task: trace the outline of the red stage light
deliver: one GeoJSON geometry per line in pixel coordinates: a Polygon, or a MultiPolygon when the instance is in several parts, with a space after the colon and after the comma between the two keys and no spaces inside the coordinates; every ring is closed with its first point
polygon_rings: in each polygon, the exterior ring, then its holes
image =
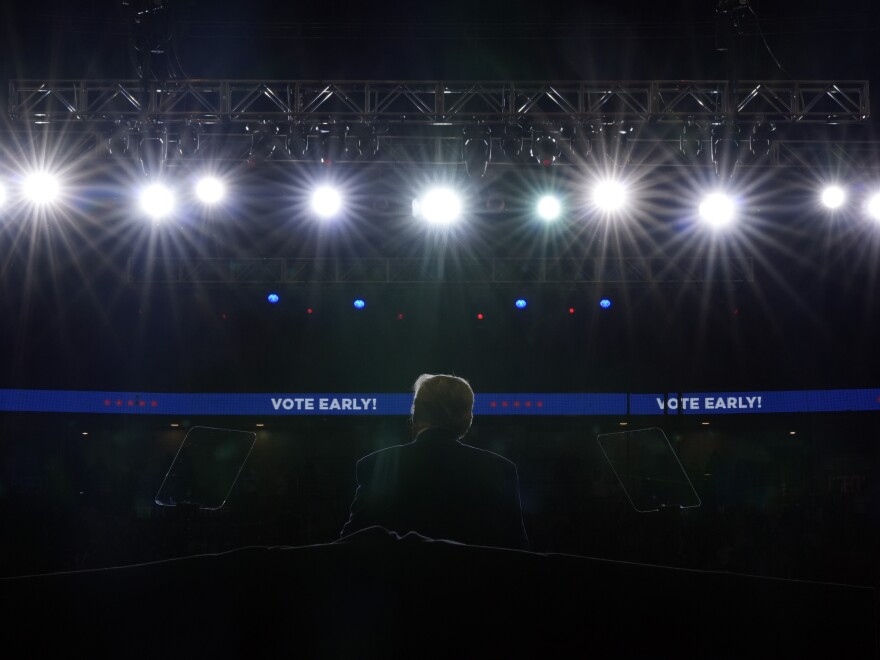
{"type": "Polygon", "coordinates": [[[477,319],[479,320],[483,320],[484,317],[482,313],[478,313],[477,315],[477,319]]]}
{"type": "Polygon", "coordinates": [[[575,312],[575,308],[571,307],[570,307],[568,311],[569,314],[574,314],[575,312]]]}

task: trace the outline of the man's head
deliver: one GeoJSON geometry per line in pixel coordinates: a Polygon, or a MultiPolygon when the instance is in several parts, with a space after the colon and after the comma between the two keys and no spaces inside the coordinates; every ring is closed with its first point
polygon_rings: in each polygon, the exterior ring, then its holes
{"type": "Polygon", "coordinates": [[[423,374],[414,383],[414,398],[412,408],[413,431],[415,435],[428,428],[442,428],[455,433],[459,438],[465,435],[470,428],[473,418],[474,393],[467,381],[456,376],[423,374]]]}

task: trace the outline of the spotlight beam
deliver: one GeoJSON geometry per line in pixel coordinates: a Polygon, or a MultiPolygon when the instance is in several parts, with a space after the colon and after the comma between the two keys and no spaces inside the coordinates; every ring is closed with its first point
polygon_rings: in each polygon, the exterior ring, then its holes
{"type": "Polygon", "coordinates": [[[47,206],[52,204],[57,201],[60,193],[60,187],[58,179],[54,174],[43,171],[37,171],[27,175],[24,181],[22,191],[26,199],[32,203],[39,206],[47,206]]]}
{"type": "Polygon", "coordinates": [[[735,205],[732,199],[727,195],[723,193],[712,193],[705,196],[699,207],[699,215],[706,223],[715,228],[719,228],[727,225],[733,221],[736,211],[735,205]]]}
{"type": "Polygon", "coordinates": [[[225,188],[222,182],[215,177],[207,176],[200,179],[196,186],[196,195],[202,203],[210,205],[220,203],[225,197],[225,188]]]}
{"type": "Polygon", "coordinates": [[[159,183],[146,186],[141,192],[140,199],[140,206],[143,212],[154,220],[158,221],[163,219],[173,213],[176,203],[174,193],[167,187],[159,183]]]}
{"type": "Polygon", "coordinates": [[[330,218],[337,215],[342,210],[342,198],[339,192],[335,188],[328,186],[320,186],[313,192],[311,200],[311,207],[314,213],[322,218],[330,218]]]}
{"type": "Polygon", "coordinates": [[[452,190],[448,188],[436,188],[428,191],[421,199],[413,201],[413,213],[415,217],[422,217],[429,223],[433,225],[450,225],[460,218],[462,207],[461,198],[452,190]]]}

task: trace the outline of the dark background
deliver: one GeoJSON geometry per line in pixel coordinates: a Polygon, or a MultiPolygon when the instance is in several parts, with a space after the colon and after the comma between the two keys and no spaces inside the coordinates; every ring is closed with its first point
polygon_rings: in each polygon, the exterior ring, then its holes
{"type": "MultiPolygon", "coordinates": [[[[312,79],[582,79],[710,79],[724,76],[723,62],[715,49],[714,2],[691,0],[676,2],[546,2],[539,5],[524,0],[428,3],[382,2],[277,3],[260,0],[249,2],[203,2],[180,0],[171,4],[181,64],[189,77],[312,79]]],[[[71,3],[54,0],[38,3],[4,2],[4,61],[10,76],[95,78],[129,76],[127,14],[121,3],[110,0],[71,3]]],[[[752,5],[776,57],[793,78],[865,79],[869,77],[879,48],[875,39],[877,8],[870,0],[796,2],[789,0],[755,0],[752,5]]],[[[786,78],[776,68],[749,19],[741,59],[741,77],[786,78]]]]}

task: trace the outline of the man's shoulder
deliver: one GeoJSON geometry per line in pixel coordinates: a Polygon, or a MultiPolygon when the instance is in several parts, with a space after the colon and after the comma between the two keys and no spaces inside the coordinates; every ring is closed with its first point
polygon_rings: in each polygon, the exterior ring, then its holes
{"type": "Polygon", "coordinates": [[[515,463],[509,459],[501,455],[491,451],[470,445],[464,442],[457,443],[469,452],[469,456],[476,460],[481,460],[488,463],[494,463],[500,466],[503,465],[508,468],[516,469],[515,463]]]}
{"type": "Polygon", "coordinates": [[[415,443],[411,441],[409,442],[380,449],[370,453],[362,457],[357,461],[358,465],[364,464],[365,465],[373,463],[380,460],[385,460],[393,457],[401,452],[406,451],[411,449],[415,443]]]}

